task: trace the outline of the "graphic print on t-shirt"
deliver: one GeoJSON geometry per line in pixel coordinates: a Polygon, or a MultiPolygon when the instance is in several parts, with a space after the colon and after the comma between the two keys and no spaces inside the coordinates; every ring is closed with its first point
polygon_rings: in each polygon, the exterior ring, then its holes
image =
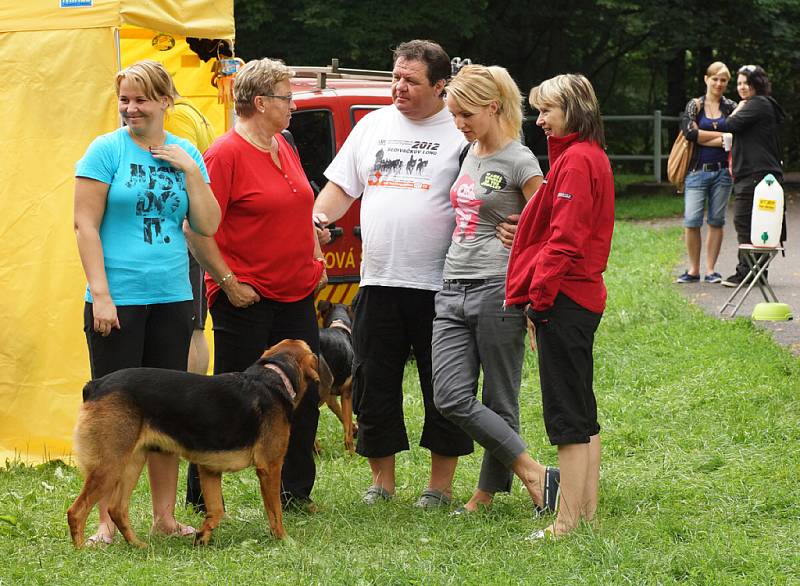
{"type": "Polygon", "coordinates": [[[501,173],[494,171],[487,171],[481,176],[479,187],[484,189],[483,193],[476,195],[476,183],[468,173],[464,173],[453,186],[450,193],[452,205],[456,215],[456,224],[452,239],[456,241],[474,239],[479,217],[480,208],[484,202],[479,196],[487,196],[493,192],[501,190],[507,186],[507,180],[501,173]]]}
{"type": "Polygon", "coordinates": [[[414,140],[383,139],[378,141],[379,148],[374,157],[374,163],[368,178],[368,185],[404,189],[430,189],[432,177],[429,172],[426,172],[430,159],[437,156],[440,143],[414,140]]]}
{"type": "Polygon", "coordinates": [[[136,215],[142,217],[143,225],[143,239],[146,244],[170,244],[170,236],[162,234],[162,224],[168,215],[174,214],[180,206],[180,198],[177,192],[185,192],[183,181],[183,175],[170,165],[163,166],[143,165],[130,163],[130,177],[125,184],[127,188],[139,189],[136,206],[136,215]]]}
{"type": "Polygon", "coordinates": [[[455,211],[456,217],[456,224],[452,238],[455,242],[464,239],[470,240],[475,238],[480,207],[483,202],[475,196],[475,182],[470,175],[465,173],[457,181],[453,186],[450,193],[451,199],[451,203],[455,211]]]}

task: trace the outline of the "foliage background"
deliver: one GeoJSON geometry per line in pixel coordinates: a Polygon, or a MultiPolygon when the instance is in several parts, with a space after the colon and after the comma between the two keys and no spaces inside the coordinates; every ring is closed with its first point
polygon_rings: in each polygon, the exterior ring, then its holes
{"type": "MultiPolygon", "coordinates": [[[[678,115],[690,98],[704,93],[703,75],[707,66],[715,60],[723,60],[735,74],[726,94],[736,101],[735,71],[744,64],[762,64],[772,79],[774,96],[790,115],[782,130],[786,169],[800,169],[800,139],[797,122],[800,117],[800,6],[799,0],[732,0],[699,4],[686,0],[658,3],[647,0],[563,0],[558,2],[499,0],[458,0],[387,2],[380,0],[297,0],[281,3],[264,0],[235,0],[238,55],[246,59],[268,56],[296,65],[326,65],[335,56],[345,68],[391,69],[391,49],[404,40],[427,37],[441,43],[451,56],[469,57],[476,63],[504,65],[525,91],[538,82],[561,72],[581,72],[588,76],[596,88],[604,114],[644,114],[660,108],[664,115],[678,115]]],[[[609,153],[652,153],[652,127],[641,123],[615,123],[609,130],[609,153]]],[[[539,134],[527,137],[538,154],[547,151],[539,134]]],[[[673,125],[664,133],[662,151],[667,151],[677,127],[673,125]]]]}

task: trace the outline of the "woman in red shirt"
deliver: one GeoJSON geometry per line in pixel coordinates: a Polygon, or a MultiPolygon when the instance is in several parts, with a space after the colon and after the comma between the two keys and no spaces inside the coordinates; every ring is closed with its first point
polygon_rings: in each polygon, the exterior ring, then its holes
{"type": "Polygon", "coordinates": [[[581,520],[592,521],[596,512],[599,482],[600,444],[596,402],[592,387],[594,335],[605,307],[606,291],[602,275],[607,265],[614,222],[614,181],[605,149],[604,133],[597,100],[590,82],[582,75],[558,75],[531,89],[530,104],[539,111],[537,122],[547,136],[550,168],[543,186],[524,208],[514,240],[507,270],[506,305],[525,305],[532,350],[537,348],[545,425],[551,444],[557,445],[561,478],[561,496],[556,521],[543,531],[535,532],[531,537],[560,536],[574,529],[581,520]]]}
{"type": "MultiPolygon", "coordinates": [[[[215,141],[204,155],[214,193],[222,211],[221,225],[213,239],[190,234],[191,250],[205,269],[208,303],[214,326],[214,374],[242,371],[255,362],[266,348],[285,338],[303,339],[318,354],[319,338],[313,295],[326,280],[324,262],[312,221],[313,192],[306,178],[297,154],[280,133],[289,125],[294,106],[289,79],[295,74],[280,61],[265,59],[249,61],[237,74],[234,84],[235,107],[238,119],[233,129],[215,141]]],[[[317,389],[310,387],[294,414],[290,441],[282,473],[282,497],[284,504],[292,502],[306,507],[312,506],[310,496],[315,477],[313,446],[319,415],[317,389]]]]}

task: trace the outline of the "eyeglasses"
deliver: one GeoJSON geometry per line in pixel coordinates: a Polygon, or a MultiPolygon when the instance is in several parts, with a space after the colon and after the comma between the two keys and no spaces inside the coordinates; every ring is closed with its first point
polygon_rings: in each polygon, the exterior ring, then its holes
{"type": "Polygon", "coordinates": [[[263,97],[266,97],[279,99],[288,102],[286,103],[293,101],[293,94],[289,93],[291,94],[286,95],[268,94],[263,94],[263,97]]]}

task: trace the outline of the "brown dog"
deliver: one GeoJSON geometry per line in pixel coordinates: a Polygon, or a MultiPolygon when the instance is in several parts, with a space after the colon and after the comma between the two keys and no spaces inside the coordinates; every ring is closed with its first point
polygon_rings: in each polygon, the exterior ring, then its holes
{"type": "Polygon", "coordinates": [[[292,412],[302,399],[310,379],[318,383],[318,360],[304,341],[284,340],[265,352],[258,361],[244,372],[207,376],[162,369],[142,368],[124,369],[88,383],[83,390],[83,400],[75,430],[75,449],[78,462],[85,476],[83,490],[68,510],[67,517],[72,539],[76,549],[83,545],[86,520],[93,506],[104,496],[109,497],[109,514],[128,543],[143,547],[130,525],[128,513],[129,501],[149,451],[174,452],[198,465],[201,485],[207,508],[204,524],[195,537],[195,543],[206,545],[224,513],[221,489],[221,473],[255,466],[271,531],[277,539],[285,539],[280,498],[281,470],[288,445],[292,412]]]}
{"type": "MultiPolygon", "coordinates": [[[[321,300],[317,306],[324,327],[320,331],[320,383],[319,388],[320,404],[325,403],[341,422],[343,427],[345,448],[349,453],[354,454],[354,436],[357,431],[357,427],[353,420],[352,397],[352,367],[354,357],[351,332],[353,313],[351,307],[343,304],[333,304],[326,300],[321,300]],[[341,396],[341,407],[337,400],[337,396],[341,396]]],[[[319,444],[315,444],[316,452],[320,452],[319,444]]]]}

